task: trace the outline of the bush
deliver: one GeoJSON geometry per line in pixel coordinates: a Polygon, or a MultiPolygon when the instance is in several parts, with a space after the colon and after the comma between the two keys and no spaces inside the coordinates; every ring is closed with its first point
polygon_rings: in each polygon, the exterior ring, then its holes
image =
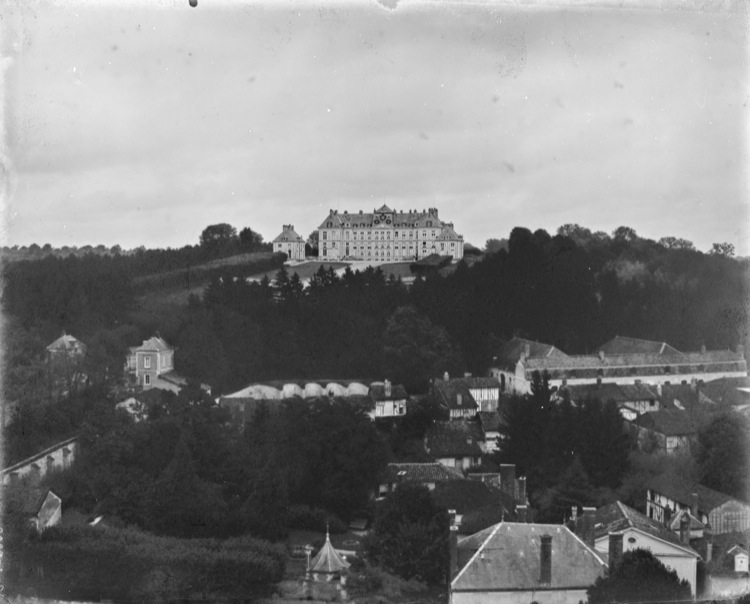
{"type": "Polygon", "coordinates": [[[41,597],[73,599],[147,599],[183,597],[198,593],[208,596],[244,596],[249,593],[260,594],[270,584],[282,579],[286,558],[285,546],[249,537],[236,538],[223,541],[216,539],[182,539],[156,536],[131,528],[83,527],[51,527],[37,540],[28,542],[20,557],[12,561],[7,578],[9,589],[22,594],[27,577],[32,576],[36,594],[41,597]]]}

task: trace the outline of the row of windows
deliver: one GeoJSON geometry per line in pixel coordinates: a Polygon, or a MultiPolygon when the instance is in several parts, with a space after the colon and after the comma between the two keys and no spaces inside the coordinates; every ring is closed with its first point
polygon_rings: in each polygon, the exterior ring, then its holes
{"type": "MultiPolygon", "coordinates": [[[[365,228],[370,225],[364,224],[357,224],[359,223],[352,224],[348,222],[345,224],[345,228],[365,228]]],[[[406,227],[417,228],[416,223],[399,223],[394,225],[398,227],[406,227]]],[[[382,222],[390,225],[392,221],[390,218],[386,217],[382,220],[376,220],[375,224],[382,222]]],[[[326,228],[332,228],[334,223],[330,221],[326,223],[326,228]]],[[[428,221],[425,223],[427,227],[433,227],[432,221],[428,221]]]]}
{"type": "MultiPolygon", "coordinates": [[[[344,238],[349,239],[365,239],[365,234],[368,239],[372,239],[373,231],[344,231],[344,238]]],[[[418,237],[419,231],[394,231],[394,239],[412,239],[418,237]]],[[[375,239],[391,239],[391,230],[375,230],[375,239]]],[[[322,231],[322,239],[336,239],[337,231],[322,231]]],[[[429,232],[429,238],[428,231],[422,231],[422,239],[435,239],[438,233],[434,230],[429,232]]]]}

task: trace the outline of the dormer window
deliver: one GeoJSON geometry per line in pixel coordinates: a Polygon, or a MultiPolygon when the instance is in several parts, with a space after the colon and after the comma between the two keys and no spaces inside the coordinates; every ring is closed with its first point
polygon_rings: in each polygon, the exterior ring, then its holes
{"type": "Polygon", "coordinates": [[[331,228],[333,226],[332,222],[328,222],[327,225],[328,228],[331,228]]]}

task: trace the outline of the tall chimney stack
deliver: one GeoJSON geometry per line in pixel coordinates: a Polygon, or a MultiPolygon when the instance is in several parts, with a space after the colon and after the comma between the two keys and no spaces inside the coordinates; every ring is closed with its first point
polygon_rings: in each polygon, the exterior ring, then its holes
{"type": "Polygon", "coordinates": [[[609,536],[609,569],[611,574],[621,559],[623,551],[623,534],[611,534],[609,536]]]}
{"type": "Polygon", "coordinates": [[[458,560],[457,551],[458,527],[456,524],[456,510],[451,509],[448,510],[450,526],[449,527],[449,545],[448,568],[447,578],[449,585],[458,572],[458,560]]]}
{"type": "Polygon", "coordinates": [[[596,507],[582,507],[582,516],[580,520],[581,524],[581,528],[579,536],[589,547],[594,548],[595,544],[595,532],[594,534],[596,507]]]}
{"type": "Polygon", "coordinates": [[[517,522],[522,523],[527,523],[527,506],[524,504],[516,506],[516,510],[517,522]]]}
{"type": "Polygon", "coordinates": [[[552,536],[548,535],[541,535],[540,562],[540,583],[544,585],[551,585],[552,563],[552,536]]]}

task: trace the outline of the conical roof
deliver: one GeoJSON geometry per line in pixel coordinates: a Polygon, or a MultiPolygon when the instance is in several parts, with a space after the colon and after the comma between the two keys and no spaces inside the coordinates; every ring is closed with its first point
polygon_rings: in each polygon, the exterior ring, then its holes
{"type": "Polygon", "coordinates": [[[330,541],[330,537],[327,531],[325,544],[313,559],[310,564],[310,571],[320,573],[337,573],[347,568],[351,565],[343,559],[333,547],[330,541]]]}

